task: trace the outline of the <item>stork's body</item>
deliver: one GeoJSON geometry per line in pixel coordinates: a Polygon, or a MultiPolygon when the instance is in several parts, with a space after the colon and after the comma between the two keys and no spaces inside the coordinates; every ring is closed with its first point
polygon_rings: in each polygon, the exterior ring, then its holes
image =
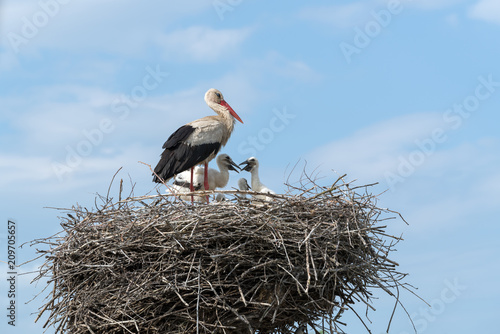
{"type": "Polygon", "coordinates": [[[263,201],[269,201],[273,200],[273,196],[266,196],[265,194],[275,194],[275,192],[267,187],[260,181],[259,172],[259,162],[255,157],[251,157],[239,165],[247,164],[242,170],[251,172],[251,187],[253,191],[264,194],[263,195],[254,195],[253,198],[263,201]]]}
{"type": "Polygon", "coordinates": [[[221,147],[226,144],[233,130],[235,119],[243,123],[239,117],[224,99],[221,93],[215,89],[209,89],[205,95],[205,100],[208,106],[214,110],[218,115],[216,116],[208,116],[194,121],[182,126],[173,133],[164,144],[162,148],[164,149],[160,160],[154,170],[154,176],[153,181],[158,183],[165,182],[177,174],[187,170],[191,169],[191,191],[193,191],[193,167],[199,164],[204,164],[205,169],[204,186],[205,190],[209,190],[207,171],[208,173],[208,162],[215,158],[221,147]]]}

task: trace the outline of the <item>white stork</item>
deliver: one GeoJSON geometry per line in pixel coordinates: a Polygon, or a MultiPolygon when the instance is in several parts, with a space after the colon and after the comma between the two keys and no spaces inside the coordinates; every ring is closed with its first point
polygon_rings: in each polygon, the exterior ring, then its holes
{"type": "MultiPolygon", "coordinates": [[[[191,170],[187,170],[175,175],[174,178],[173,187],[176,189],[185,188],[181,190],[184,192],[189,192],[191,187],[191,170]]],[[[193,186],[192,188],[196,191],[202,189],[204,182],[204,168],[196,165],[193,169],[193,186]]]]}
{"type": "MultiPolygon", "coordinates": [[[[238,181],[238,186],[239,190],[243,191],[247,191],[251,189],[249,185],[247,180],[244,178],[240,178],[238,181]]],[[[241,197],[245,199],[247,198],[246,194],[243,194],[241,197]]]]}
{"type": "Polygon", "coordinates": [[[208,116],[194,121],[182,126],[173,133],[167,140],[162,147],[164,150],[158,163],[154,170],[154,176],[153,181],[159,183],[165,182],[175,175],[191,168],[191,175],[190,190],[194,192],[193,181],[193,168],[199,164],[204,164],[204,187],[207,191],[209,187],[207,174],[208,170],[208,162],[214,158],[222,147],[226,144],[233,130],[235,119],[243,123],[240,118],[224,99],[220,91],[212,88],[207,91],[205,95],[205,103],[219,115],[215,116],[208,116]]]}
{"type": "MultiPolygon", "coordinates": [[[[217,188],[224,188],[227,184],[229,180],[229,170],[239,172],[239,168],[227,154],[221,154],[217,156],[216,160],[219,170],[209,168],[207,173],[208,181],[208,190],[214,190],[217,188]]],[[[204,168],[200,167],[194,167],[193,185],[195,190],[201,189],[201,187],[204,183],[204,168]]],[[[185,171],[173,177],[175,178],[174,185],[182,186],[188,188],[190,187],[190,171],[185,171]]]]}
{"type": "MultiPolygon", "coordinates": [[[[251,172],[251,186],[253,191],[265,194],[275,194],[275,192],[267,187],[261,183],[258,172],[259,164],[258,160],[254,156],[244,161],[240,165],[246,164],[246,166],[242,168],[242,170],[251,172]]],[[[258,195],[254,195],[254,199],[262,200],[267,201],[273,201],[273,196],[258,195]]]]}
{"type": "MultiPolygon", "coordinates": [[[[191,196],[184,195],[184,193],[186,193],[190,192],[190,186],[189,181],[184,182],[180,182],[176,181],[173,184],[168,186],[166,190],[167,195],[168,194],[173,194],[177,196],[179,198],[186,201],[190,200],[194,202],[205,202],[206,200],[205,196],[189,195],[191,196]]],[[[196,191],[202,189],[202,184],[195,184],[194,189],[196,191]]],[[[195,174],[196,172],[196,166],[195,168],[195,174]]]]}
{"type": "MultiPolygon", "coordinates": [[[[229,169],[238,172],[239,168],[227,154],[221,154],[217,156],[216,160],[219,170],[209,168],[207,173],[208,179],[209,190],[214,190],[217,188],[224,188],[227,184],[229,180],[229,169]]],[[[172,188],[177,193],[188,192],[191,187],[190,179],[191,171],[185,171],[175,176],[172,188]]],[[[196,166],[193,173],[193,186],[194,190],[200,190],[204,182],[204,168],[196,166]]],[[[203,202],[198,197],[196,202],[203,202]]],[[[217,199],[216,200],[221,202],[221,196],[217,199]]]]}

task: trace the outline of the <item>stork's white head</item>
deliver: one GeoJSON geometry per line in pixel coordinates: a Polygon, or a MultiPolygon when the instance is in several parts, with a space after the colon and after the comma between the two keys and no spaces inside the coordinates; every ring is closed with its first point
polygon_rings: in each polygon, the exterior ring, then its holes
{"type": "Polygon", "coordinates": [[[251,157],[244,161],[245,162],[240,163],[240,166],[246,164],[246,166],[240,169],[251,172],[254,168],[258,168],[259,167],[259,163],[256,157],[251,157]]]}
{"type": "Polygon", "coordinates": [[[241,119],[232,108],[224,99],[223,95],[222,94],[219,90],[212,88],[206,92],[205,97],[205,101],[212,109],[218,113],[220,113],[220,109],[216,106],[220,106],[224,107],[223,109],[227,111],[232,116],[240,122],[243,123],[241,119]]]}
{"type": "Polygon", "coordinates": [[[248,183],[248,181],[244,178],[240,178],[238,181],[238,188],[243,191],[247,191],[251,189],[251,188],[248,183]]]}
{"type": "Polygon", "coordinates": [[[234,163],[234,161],[226,154],[219,154],[217,157],[216,161],[220,169],[223,165],[224,166],[229,170],[232,170],[238,172],[239,174],[239,169],[240,169],[238,165],[234,163]]]}

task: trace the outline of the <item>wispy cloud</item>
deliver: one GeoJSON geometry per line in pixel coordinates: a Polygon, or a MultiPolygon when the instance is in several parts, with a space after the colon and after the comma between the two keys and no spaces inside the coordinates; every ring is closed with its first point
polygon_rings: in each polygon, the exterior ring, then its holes
{"type": "Polygon", "coordinates": [[[423,166],[419,174],[407,184],[405,191],[398,192],[402,203],[411,203],[418,204],[407,211],[407,219],[418,223],[413,225],[412,230],[427,234],[429,229],[439,225],[441,233],[446,233],[446,226],[453,226],[469,224],[467,217],[474,217],[480,221],[484,217],[490,216],[491,213],[497,211],[500,195],[500,175],[498,171],[500,167],[500,158],[491,152],[500,150],[500,141],[480,139],[476,141],[462,144],[448,149],[443,149],[437,152],[432,160],[423,166]]]}
{"type": "Polygon", "coordinates": [[[15,68],[16,68],[19,63],[13,52],[12,52],[8,50],[2,50],[0,47],[0,72],[4,72],[10,71],[15,68]]]}
{"type": "Polygon", "coordinates": [[[64,175],[64,181],[60,182],[54,170],[54,160],[46,156],[28,155],[8,155],[0,154],[0,172],[2,176],[0,183],[0,187],[15,188],[18,193],[38,193],[49,195],[86,188],[102,189],[104,185],[108,185],[113,175],[119,168],[123,166],[122,177],[128,179],[127,175],[131,177],[134,182],[143,182],[146,188],[152,189],[154,185],[151,181],[151,173],[147,166],[141,165],[138,161],[153,164],[157,162],[161,146],[156,147],[139,145],[130,145],[119,148],[105,154],[97,154],[83,158],[81,165],[77,166],[64,175]]]}
{"type": "MultiPolygon", "coordinates": [[[[390,192],[385,196],[392,197],[392,205],[406,207],[408,202],[414,204],[405,210],[405,218],[413,223],[418,222],[416,226],[412,227],[412,231],[424,232],[438,223],[441,228],[459,222],[466,223],[463,217],[474,216],[477,212],[486,213],[498,208],[498,200],[500,193],[500,158],[495,154],[500,148],[500,142],[495,139],[482,138],[449,146],[451,142],[435,148],[434,152],[397,188],[397,193],[390,192]]],[[[386,172],[395,172],[400,162],[400,157],[406,157],[416,148],[416,141],[427,137],[434,128],[446,128],[440,113],[420,113],[394,118],[362,129],[351,136],[334,141],[311,152],[307,158],[310,167],[320,166],[321,175],[332,175],[326,168],[335,170],[339,175],[346,173],[349,180],[357,179],[359,184],[380,182],[380,192],[389,188],[385,178],[386,172]]],[[[455,132],[448,132],[450,138],[455,132]]]]}
{"type": "Polygon", "coordinates": [[[500,1],[494,0],[481,0],[478,2],[469,9],[469,16],[472,18],[482,20],[493,23],[500,24],[500,1]]]}
{"type": "Polygon", "coordinates": [[[200,62],[211,62],[234,55],[235,51],[250,34],[251,28],[231,29],[223,29],[219,30],[208,27],[196,26],[185,29],[175,31],[161,36],[157,38],[158,45],[162,47],[165,58],[171,60],[193,61],[200,62]]]}
{"type": "Polygon", "coordinates": [[[417,0],[415,1],[409,0],[407,1],[401,1],[405,4],[408,3],[408,5],[417,8],[425,10],[436,10],[445,8],[453,6],[457,4],[465,2],[465,0],[417,0]]]}
{"type": "Polygon", "coordinates": [[[357,2],[341,5],[334,5],[304,8],[299,14],[299,18],[339,28],[350,28],[365,21],[369,16],[369,11],[375,7],[375,1],[359,1],[357,2]]]}
{"type": "Polygon", "coordinates": [[[299,12],[298,17],[302,19],[330,26],[334,28],[341,29],[351,28],[365,23],[369,20],[373,20],[373,13],[381,9],[393,8],[399,11],[407,7],[423,10],[437,10],[455,5],[465,0],[419,0],[417,1],[405,0],[393,2],[385,0],[362,0],[350,3],[320,6],[313,6],[304,8],[299,12]]]}
{"type": "Polygon", "coordinates": [[[2,39],[4,44],[15,48],[24,53],[35,53],[43,48],[62,50],[73,53],[97,50],[103,52],[136,56],[146,54],[146,46],[150,46],[158,31],[162,31],[166,27],[186,18],[205,10],[212,10],[211,3],[201,0],[190,1],[189,3],[168,3],[156,0],[147,2],[147,4],[129,0],[100,2],[95,0],[90,0],[83,2],[74,1],[66,2],[53,1],[52,6],[44,6],[45,2],[21,1],[3,1],[2,8],[4,15],[2,39]],[[13,34],[22,40],[16,45],[12,42],[13,34]]]}
{"type": "Polygon", "coordinates": [[[442,117],[437,113],[421,113],[417,114],[406,115],[378,123],[358,131],[348,137],[336,140],[312,151],[307,158],[312,166],[320,165],[322,170],[326,168],[335,170],[342,174],[347,173],[351,178],[362,179],[367,182],[380,181],[386,172],[394,170],[398,165],[398,157],[405,152],[409,151],[415,146],[414,140],[427,136],[435,128],[443,125],[442,117]]]}
{"type": "Polygon", "coordinates": [[[10,184],[19,184],[20,182],[28,184],[32,182],[36,182],[50,178],[52,174],[52,171],[50,167],[50,159],[47,157],[30,157],[10,155],[0,155],[0,172],[2,176],[0,179],[0,186],[4,187],[10,184]]]}
{"type": "Polygon", "coordinates": [[[321,78],[321,74],[316,71],[308,64],[302,61],[293,59],[289,59],[278,53],[273,51],[274,52],[270,52],[264,61],[265,63],[262,67],[266,68],[266,71],[273,71],[277,74],[285,78],[293,79],[304,82],[308,82],[315,81],[321,78]]]}

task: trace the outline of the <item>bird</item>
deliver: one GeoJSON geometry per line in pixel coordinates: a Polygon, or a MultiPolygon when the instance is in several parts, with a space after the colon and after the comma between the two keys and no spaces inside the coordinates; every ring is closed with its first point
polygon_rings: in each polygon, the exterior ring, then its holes
{"type": "MultiPolygon", "coordinates": [[[[168,194],[172,194],[181,199],[186,201],[190,200],[193,202],[201,203],[206,201],[206,200],[205,196],[191,195],[184,195],[184,193],[188,193],[192,191],[190,189],[190,185],[187,181],[186,183],[174,182],[173,184],[168,186],[165,192],[168,194]]],[[[203,185],[199,184],[193,189],[196,191],[201,189],[203,185]]]]}
{"type": "MultiPolygon", "coordinates": [[[[247,191],[251,189],[249,185],[247,180],[244,178],[240,178],[238,181],[238,186],[239,190],[243,191],[247,191]]],[[[247,199],[246,194],[241,195],[241,198],[247,199]]]]}
{"type": "MultiPolygon", "coordinates": [[[[209,168],[207,173],[209,186],[207,190],[214,190],[217,188],[224,188],[227,184],[229,180],[229,170],[239,172],[239,166],[226,154],[219,154],[216,159],[219,170],[209,168]]],[[[188,192],[190,189],[190,171],[185,171],[174,176],[173,188],[175,192],[188,192]]],[[[204,182],[204,168],[195,165],[193,175],[193,186],[194,190],[200,190],[204,182]]],[[[217,201],[221,201],[222,197],[218,197],[217,201]]],[[[198,199],[197,202],[201,202],[198,199]]]]}
{"type": "MultiPolygon", "coordinates": [[[[185,192],[189,191],[191,184],[190,180],[191,174],[190,170],[188,170],[175,175],[173,185],[176,188],[186,188],[185,192]]],[[[203,180],[204,168],[198,166],[193,167],[193,189],[196,191],[201,189],[203,185],[203,180]]]]}
{"type": "MultiPolygon", "coordinates": [[[[240,166],[245,164],[245,167],[242,168],[243,171],[247,171],[251,173],[251,186],[253,191],[256,192],[266,194],[275,194],[275,192],[267,187],[261,183],[258,170],[259,166],[259,163],[256,157],[252,157],[239,164],[240,166]]],[[[263,195],[253,195],[253,198],[263,201],[272,201],[274,197],[263,195]]]]}
{"type": "Polygon", "coordinates": [[[193,179],[194,167],[200,164],[204,164],[204,187],[207,191],[209,187],[207,174],[208,170],[208,163],[215,158],[221,147],[225,146],[234,128],[235,119],[244,124],[239,116],[225,100],[221,92],[217,89],[211,88],[206,93],[204,99],[208,106],[219,115],[213,116],[209,116],[193,121],[182,126],[172,133],[162,147],[164,150],[159,161],[154,170],[153,182],[162,183],[167,181],[178,173],[191,169],[190,190],[194,191],[193,179]]]}
{"type": "MultiPolygon", "coordinates": [[[[196,196],[192,195],[188,196],[182,194],[191,192],[190,171],[186,171],[179,174],[175,175],[173,184],[168,186],[167,185],[166,193],[175,195],[179,198],[187,201],[191,199],[191,201],[200,203],[206,200],[203,196],[196,196]]],[[[198,181],[194,181],[192,189],[195,191],[201,190],[203,183],[203,178],[204,168],[195,165],[194,170],[194,180],[198,181]]]]}
{"type": "Polygon", "coordinates": [[[226,201],[226,197],[223,194],[219,193],[217,195],[216,193],[215,200],[217,202],[222,202],[226,201]]]}
{"type": "Polygon", "coordinates": [[[248,183],[248,181],[244,178],[240,178],[238,181],[238,185],[239,189],[243,191],[247,191],[251,189],[251,188],[248,183]]]}
{"type": "MultiPolygon", "coordinates": [[[[214,190],[217,188],[224,188],[227,184],[229,180],[229,170],[235,171],[239,173],[239,166],[226,154],[219,154],[216,159],[219,170],[209,168],[207,174],[209,188],[206,190],[214,190]]],[[[204,168],[196,166],[193,174],[193,185],[196,191],[196,187],[204,184],[204,168]]],[[[190,171],[185,171],[174,176],[174,184],[182,185],[189,188],[190,184],[189,177],[190,179],[190,171]]]]}
{"type": "Polygon", "coordinates": [[[295,334],[305,334],[307,330],[307,326],[303,325],[300,325],[295,332],[295,334]]]}

